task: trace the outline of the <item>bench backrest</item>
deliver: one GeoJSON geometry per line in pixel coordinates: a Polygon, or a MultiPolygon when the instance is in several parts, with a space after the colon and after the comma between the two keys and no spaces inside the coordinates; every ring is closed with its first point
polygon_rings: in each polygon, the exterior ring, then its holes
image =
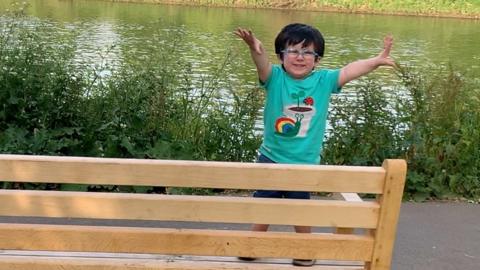
{"type": "Polygon", "coordinates": [[[295,225],[320,227],[363,228],[367,234],[331,234],[327,233],[299,234],[287,232],[252,233],[248,231],[100,226],[54,225],[18,223],[0,223],[0,250],[32,250],[202,255],[209,256],[237,256],[362,261],[366,262],[366,269],[390,269],[390,265],[406,172],[406,163],[402,160],[386,160],[382,167],[292,165],[221,162],[182,161],[9,155],[8,155],[0,155],[0,181],[18,182],[65,183],[97,185],[131,185],[146,186],[281,190],[323,192],[349,192],[375,194],[378,199],[369,201],[305,200],[267,199],[247,197],[173,195],[25,190],[0,190],[0,216],[28,217],[147,220],[295,225]]]}

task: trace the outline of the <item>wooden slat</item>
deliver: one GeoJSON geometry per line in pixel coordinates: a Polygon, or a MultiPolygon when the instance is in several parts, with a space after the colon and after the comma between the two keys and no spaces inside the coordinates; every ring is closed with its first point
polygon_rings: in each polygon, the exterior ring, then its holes
{"type": "MultiPolygon", "coordinates": [[[[92,269],[90,270],[109,269],[141,269],[145,270],[152,269],[227,269],[260,270],[291,269],[291,259],[283,259],[259,258],[253,262],[243,262],[234,257],[202,256],[190,256],[168,255],[123,253],[100,253],[72,252],[24,251],[0,250],[0,270],[3,262],[10,266],[14,265],[16,270],[70,269],[92,269]]],[[[315,270],[363,270],[364,262],[352,261],[317,260],[315,265],[309,268],[315,270]]]]}
{"type": "Polygon", "coordinates": [[[225,188],[238,189],[253,189],[332,192],[350,192],[379,194],[383,191],[384,169],[380,167],[336,166],[265,164],[225,162],[190,161],[122,159],[71,157],[60,157],[13,155],[0,155],[0,181],[35,182],[64,183],[99,184],[168,186],[179,187],[225,188]]]}
{"type": "MultiPolygon", "coordinates": [[[[31,270],[132,270],[271,270],[292,269],[291,264],[281,263],[259,263],[253,262],[245,263],[241,262],[209,261],[164,260],[152,259],[154,260],[136,259],[90,258],[66,257],[12,256],[2,256],[0,253],[0,269],[31,270]]],[[[308,270],[363,270],[363,266],[321,265],[314,265],[308,270]]]]}
{"type": "MultiPolygon", "coordinates": [[[[178,261],[191,261],[204,262],[208,261],[213,262],[238,262],[252,264],[250,263],[272,264],[279,265],[286,264],[290,265],[292,263],[292,259],[277,258],[256,258],[256,260],[248,262],[240,260],[236,257],[214,256],[173,255],[152,254],[138,253],[111,253],[89,252],[69,252],[47,251],[30,251],[8,250],[0,250],[0,256],[6,256],[29,257],[34,256],[38,257],[61,258],[65,258],[66,261],[70,258],[87,258],[110,259],[131,259],[148,261],[149,260],[178,261]]],[[[327,260],[316,260],[316,265],[343,266],[360,267],[364,265],[364,262],[360,261],[327,260]]]]}
{"type": "Polygon", "coordinates": [[[376,242],[372,259],[368,269],[373,270],[390,270],[390,268],[393,250],[400,210],[406,176],[407,166],[405,160],[385,160],[383,166],[387,172],[385,179],[385,187],[384,194],[378,197],[378,200],[381,205],[379,222],[376,230],[374,231],[376,242]]]}
{"type": "Polygon", "coordinates": [[[377,202],[349,202],[329,200],[297,200],[242,197],[198,196],[174,195],[138,194],[104,193],[17,190],[16,190],[0,190],[0,216],[22,216],[88,218],[153,220],[211,222],[245,223],[313,226],[375,228],[378,222],[378,214],[379,206],[377,202]]]}
{"type": "Polygon", "coordinates": [[[356,193],[340,193],[344,200],[347,201],[353,202],[353,201],[357,202],[361,202],[363,201],[360,196],[356,193]]]}
{"type": "MultiPolygon", "coordinates": [[[[361,202],[363,201],[357,193],[340,193],[340,195],[345,201],[354,202],[361,202]]],[[[335,233],[340,234],[353,234],[354,232],[354,228],[348,228],[339,227],[335,228],[335,233]]]]}
{"type": "Polygon", "coordinates": [[[0,224],[0,249],[20,250],[74,251],[97,252],[146,253],[226,256],[243,256],[304,259],[313,258],[331,260],[367,261],[371,258],[373,246],[373,238],[369,236],[325,234],[306,234],[278,232],[251,232],[245,231],[199,230],[111,227],[91,226],[50,225],[28,224],[0,224]]]}

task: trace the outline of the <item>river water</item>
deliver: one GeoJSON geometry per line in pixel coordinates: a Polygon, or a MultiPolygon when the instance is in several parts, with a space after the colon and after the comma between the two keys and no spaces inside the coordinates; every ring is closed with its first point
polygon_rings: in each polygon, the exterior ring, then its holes
{"type": "MultiPolygon", "coordinates": [[[[106,50],[112,43],[120,46],[108,52],[111,61],[122,59],[122,50],[137,51],[141,54],[145,45],[149,42],[154,32],[161,30],[182,27],[186,33],[184,42],[189,45],[189,50],[182,53],[193,63],[199,73],[222,60],[229,50],[240,55],[236,69],[236,75],[254,78],[255,71],[246,48],[241,41],[233,37],[232,31],[239,26],[252,29],[271,54],[272,61],[277,61],[273,51],[273,42],[276,35],[284,25],[294,22],[300,22],[314,25],[322,32],[326,40],[326,52],[320,66],[331,68],[340,67],[354,60],[374,56],[381,50],[383,35],[392,34],[396,40],[392,55],[400,64],[427,69],[432,66],[451,63],[470,73],[480,74],[480,21],[463,19],[350,14],[278,10],[193,7],[185,6],[124,3],[116,3],[107,1],[69,0],[29,0],[28,13],[43,20],[51,20],[70,27],[74,27],[81,31],[77,41],[79,57],[98,61],[98,51],[106,50]]],[[[10,4],[11,0],[0,0],[0,10],[4,10],[10,4]]],[[[389,71],[379,71],[380,76],[383,72],[388,77],[389,71]]]]}

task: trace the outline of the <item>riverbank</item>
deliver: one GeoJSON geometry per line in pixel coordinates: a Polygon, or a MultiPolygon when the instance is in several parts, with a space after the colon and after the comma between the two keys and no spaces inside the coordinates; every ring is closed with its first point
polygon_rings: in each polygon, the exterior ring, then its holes
{"type": "Polygon", "coordinates": [[[133,0],[105,0],[116,2],[145,3],[168,4],[202,6],[227,7],[280,9],[293,10],[303,10],[323,12],[340,12],[345,13],[368,14],[394,15],[413,16],[445,17],[452,18],[480,19],[480,1],[475,0],[465,1],[436,1],[432,0],[424,1],[418,1],[415,3],[397,0],[393,1],[376,1],[370,0],[358,1],[336,0],[232,0],[133,0]]]}

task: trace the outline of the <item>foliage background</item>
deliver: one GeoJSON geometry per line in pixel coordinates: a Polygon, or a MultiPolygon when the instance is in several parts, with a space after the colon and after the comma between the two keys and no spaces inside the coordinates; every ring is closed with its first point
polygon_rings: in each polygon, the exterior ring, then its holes
{"type": "MultiPolygon", "coordinates": [[[[26,20],[21,9],[0,19],[0,153],[106,157],[236,161],[250,162],[254,160],[261,138],[257,125],[263,102],[262,90],[246,87],[246,82],[229,80],[225,75],[235,63],[235,55],[227,53],[223,62],[200,77],[193,76],[192,65],[176,55],[183,49],[180,40],[183,34],[182,27],[166,32],[159,31],[153,38],[152,44],[163,43],[162,50],[151,47],[148,59],[139,59],[131,55],[117,67],[113,68],[103,62],[94,67],[75,62],[75,31],[50,31],[62,27],[51,22],[26,20]]],[[[354,95],[338,95],[333,100],[329,119],[332,128],[327,135],[322,160],[324,164],[380,165],[385,158],[405,158],[409,164],[405,197],[421,201],[430,198],[480,198],[480,98],[479,79],[469,73],[461,73],[454,67],[432,67],[429,73],[421,73],[410,66],[398,70],[398,81],[388,89],[372,80],[358,86],[354,95]]],[[[129,190],[133,192],[158,192],[158,188],[146,187],[86,186],[22,184],[2,182],[2,188],[20,188],[94,190],[129,190]]]]}
{"type": "Polygon", "coordinates": [[[406,14],[411,15],[424,15],[450,17],[480,18],[480,0],[426,0],[422,1],[416,0],[390,0],[386,1],[370,0],[108,0],[106,1],[125,2],[152,3],[166,3],[175,4],[198,5],[237,7],[264,8],[299,9],[326,11],[338,11],[358,13],[406,14]]]}

